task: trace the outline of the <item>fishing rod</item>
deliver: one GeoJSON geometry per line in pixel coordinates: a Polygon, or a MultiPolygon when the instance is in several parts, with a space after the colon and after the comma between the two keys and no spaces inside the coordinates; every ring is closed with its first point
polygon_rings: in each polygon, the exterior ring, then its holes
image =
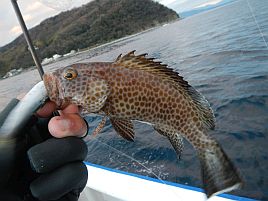
{"type": "MultiPolygon", "coordinates": [[[[18,133],[26,124],[33,114],[40,106],[44,104],[47,99],[47,92],[43,83],[43,81],[41,81],[33,87],[19,102],[17,99],[12,99],[10,102],[1,113],[0,118],[0,143],[5,142],[5,138],[12,138],[18,135],[18,133]]],[[[36,65],[41,78],[42,80],[44,72],[37,55],[35,50],[27,28],[24,21],[16,0],[11,0],[14,9],[20,24],[22,30],[26,40],[33,59],[36,65]]]]}
{"type": "MultiPolygon", "coordinates": [[[[23,128],[34,112],[47,101],[48,97],[43,81],[41,81],[35,85],[24,97],[24,98],[19,101],[14,99],[4,112],[5,115],[0,116],[0,137],[4,138],[16,136],[21,128],[23,128]]],[[[23,18],[16,0],[11,0],[11,1],[19,22],[33,59],[35,63],[41,78],[43,80],[44,71],[41,64],[34,47],[27,28],[23,18]]],[[[58,111],[54,111],[53,114],[55,116],[59,116],[58,111]]],[[[1,143],[1,138],[0,141],[1,143]]]]}
{"type": "Polygon", "coordinates": [[[29,32],[27,28],[21,13],[19,7],[17,3],[17,0],[11,0],[11,2],[15,11],[17,17],[22,30],[27,43],[33,59],[38,70],[40,76],[43,81],[43,79],[44,71],[39,59],[36,52],[29,34],[29,32]]]}
{"type": "MultiPolygon", "coordinates": [[[[27,43],[33,59],[37,68],[38,71],[41,78],[42,81],[43,79],[44,71],[39,59],[35,50],[35,48],[34,46],[28,30],[27,28],[24,20],[18,5],[17,0],[11,0],[11,2],[15,11],[17,17],[22,30],[27,43]]],[[[58,111],[54,111],[53,114],[55,116],[59,116],[59,112],[58,111]]]]}

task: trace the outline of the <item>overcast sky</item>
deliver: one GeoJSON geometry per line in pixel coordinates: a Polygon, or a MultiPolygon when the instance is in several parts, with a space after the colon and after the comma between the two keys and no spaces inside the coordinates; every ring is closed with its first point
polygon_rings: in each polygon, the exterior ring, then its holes
{"type": "MultiPolygon", "coordinates": [[[[28,28],[38,25],[40,22],[49,17],[56,15],[62,11],[70,9],[74,7],[78,7],[93,0],[18,0],[19,7],[23,15],[25,21],[28,28]]],[[[11,3],[10,0],[0,0],[0,47],[5,45],[13,40],[21,34],[21,30],[11,3]]],[[[188,10],[192,8],[205,6],[210,4],[214,4],[223,0],[155,0],[171,8],[173,4],[182,9],[179,11],[188,10]]]]}

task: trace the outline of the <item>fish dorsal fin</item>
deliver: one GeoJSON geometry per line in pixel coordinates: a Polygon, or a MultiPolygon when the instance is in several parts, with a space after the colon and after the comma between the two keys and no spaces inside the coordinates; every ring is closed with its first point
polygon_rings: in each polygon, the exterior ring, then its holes
{"type": "Polygon", "coordinates": [[[167,65],[154,61],[154,58],[146,58],[147,54],[135,55],[135,50],[123,56],[119,55],[114,63],[120,66],[131,69],[142,70],[157,76],[162,79],[169,82],[173,86],[179,90],[182,90],[186,92],[192,100],[196,107],[194,107],[198,110],[203,122],[203,127],[206,129],[213,129],[215,126],[215,120],[213,112],[207,100],[198,92],[184,80],[182,76],[181,76],[171,68],[168,68],[167,65]]]}
{"type": "Polygon", "coordinates": [[[123,56],[119,55],[116,60],[115,63],[126,68],[140,70],[145,71],[147,72],[158,76],[165,80],[166,80],[174,84],[174,85],[179,84],[182,86],[187,86],[188,82],[184,80],[183,81],[183,77],[179,76],[177,72],[175,72],[172,68],[168,68],[166,64],[161,64],[163,63],[154,61],[154,58],[146,58],[147,54],[135,55],[135,51],[133,51],[123,56]]]}
{"type": "Polygon", "coordinates": [[[118,134],[124,138],[125,139],[129,141],[134,141],[134,127],[131,121],[130,120],[126,120],[117,118],[110,118],[111,123],[118,134]]]}

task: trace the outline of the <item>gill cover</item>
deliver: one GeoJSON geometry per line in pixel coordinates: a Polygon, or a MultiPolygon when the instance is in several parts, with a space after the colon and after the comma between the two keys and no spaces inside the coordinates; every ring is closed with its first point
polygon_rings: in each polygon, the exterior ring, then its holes
{"type": "Polygon", "coordinates": [[[99,78],[93,75],[89,74],[87,69],[81,67],[81,65],[72,65],[56,71],[52,73],[48,73],[44,74],[44,80],[46,88],[48,92],[49,98],[56,103],[59,108],[61,108],[71,103],[75,104],[82,107],[84,113],[98,112],[104,105],[109,93],[109,87],[107,81],[99,78]]]}

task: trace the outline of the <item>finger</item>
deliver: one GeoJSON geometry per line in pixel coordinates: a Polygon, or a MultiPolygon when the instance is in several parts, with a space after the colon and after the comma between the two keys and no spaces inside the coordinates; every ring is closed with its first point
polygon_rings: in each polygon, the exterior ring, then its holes
{"type": "Polygon", "coordinates": [[[36,113],[39,117],[50,117],[53,111],[54,112],[56,109],[56,104],[53,102],[52,101],[48,101],[43,107],[39,109],[36,113]]]}
{"type": "Polygon", "coordinates": [[[61,138],[69,136],[76,136],[80,137],[84,136],[87,132],[87,126],[83,118],[81,117],[77,114],[62,114],[64,115],[54,117],[51,119],[48,125],[49,133],[50,131],[51,135],[57,138],[61,138]]]}
{"type": "Polygon", "coordinates": [[[79,113],[79,109],[77,105],[73,104],[68,105],[67,107],[62,110],[62,113],[66,114],[73,113],[77,113],[78,114],[79,113]]]}

